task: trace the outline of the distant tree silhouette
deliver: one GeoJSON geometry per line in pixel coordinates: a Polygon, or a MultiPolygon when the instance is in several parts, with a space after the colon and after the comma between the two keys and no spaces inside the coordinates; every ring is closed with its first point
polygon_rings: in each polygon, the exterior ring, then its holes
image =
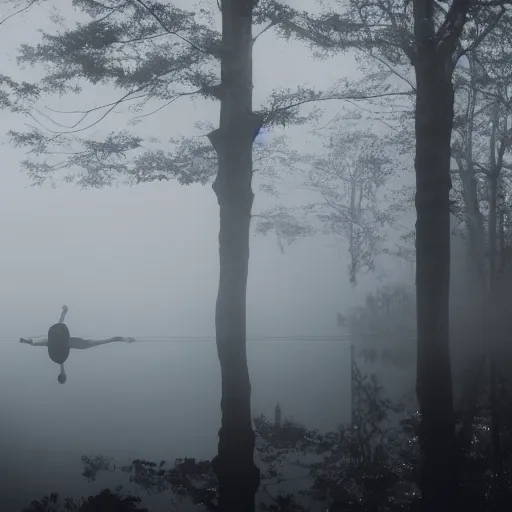
{"type": "Polygon", "coordinates": [[[375,270],[375,259],[379,254],[396,254],[385,242],[385,232],[396,220],[396,206],[383,197],[384,190],[390,188],[390,178],[401,173],[397,168],[396,155],[399,149],[396,137],[389,133],[374,134],[367,130],[347,131],[345,119],[332,127],[323,139],[326,155],[304,155],[301,164],[296,166],[303,187],[312,192],[311,200],[301,206],[286,207],[280,206],[271,208],[262,214],[263,219],[257,226],[257,232],[264,234],[275,232],[283,249],[283,242],[290,244],[306,236],[322,232],[346,243],[348,262],[347,272],[350,282],[355,286],[360,276],[375,270]]]}
{"type": "Polygon", "coordinates": [[[415,363],[416,349],[415,345],[416,323],[416,304],[413,286],[396,285],[379,287],[375,292],[367,294],[363,305],[352,308],[346,314],[338,314],[338,325],[347,328],[354,337],[358,348],[358,354],[364,357],[368,361],[385,360],[398,367],[410,366],[415,363]]]}

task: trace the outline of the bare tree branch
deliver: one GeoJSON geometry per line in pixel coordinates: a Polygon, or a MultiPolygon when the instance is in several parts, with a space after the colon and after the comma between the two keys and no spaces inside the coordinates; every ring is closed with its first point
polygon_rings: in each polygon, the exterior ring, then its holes
{"type": "Polygon", "coordinates": [[[29,0],[28,4],[26,5],[22,8],[8,15],[4,18],[0,20],[0,25],[2,25],[15,16],[27,11],[30,7],[37,3],[40,0],[29,0]]]}
{"type": "Polygon", "coordinates": [[[196,45],[191,41],[174,31],[170,30],[160,16],[153,11],[143,0],[131,0],[143,7],[160,25],[168,34],[173,35],[185,42],[193,48],[198,51],[210,55],[211,53],[200,47],[196,45]]]}

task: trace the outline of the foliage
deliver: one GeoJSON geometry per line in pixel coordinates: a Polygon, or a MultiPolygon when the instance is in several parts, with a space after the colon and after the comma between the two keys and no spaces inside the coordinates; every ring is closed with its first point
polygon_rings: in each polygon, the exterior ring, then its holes
{"type": "MultiPolygon", "coordinates": [[[[354,424],[331,432],[323,433],[286,420],[280,427],[262,415],[255,419],[258,455],[265,467],[260,490],[260,509],[269,512],[306,512],[305,500],[321,503],[331,511],[376,512],[400,512],[410,510],[419,498],[418,482],[421,459],[418,442],[419,413],[408,415],[395,425],[390,424],[393,414],[404,410],[382,396],[382,389],[374,379],[364,376],[356,365],[354,369],[354,424]],[[301,468],[305,471],[297,478],[305,483],[301,491],[295,494],[283,491],[284,486],[295,478],[286,476],[292,467],[301,468]]],[[[479,512],[499,510],[512,498],[512,483],[507,476],[500,486],[492,472],[489,401],[483,393],[476,413],[470,452],[461,456],[462,469],[459,488],[459,498],[464,510],[479,512]]],[[[130,481],[149,493],[171,490],[181,498],[187,497],[197,504],[201,503],[211,510],[215,510],[216,496],[216,481],[209,461],[198,461],[194,459],[178,459],[173,468],[165,468],[165,462],[156,463],[138,460],[124,468],[117,468],[130,475],[130,481]]],[[[502,437],[503,455],[507,475],[512,471],[512,413],[510,397],[502,389],[500,405],[503,421],[502,437]]],[[[95,472],[107,469],[105,457],[83,458],[85,467],[97,465],[95,472]]],[[[29,512],[48,512],[53,509],[36,509],[29,512]]]]}
{"type": "MultiPolygon", "coordinates": [[[[340,428],[333,432],[323,433],[286,420],[279,427],[263,415],[254,419],[257,438],[256,451],[263,467],[261,491],[261,510],[287,512],[307,510],[301,501],[306,497],[334,508],[344,506],[346,510],[370,510],[378,503],[410,501],[412,496],[397,488],[398,482],[413,480],[417,467],[417,447],[408,432],[410,423],[415,424],[414,418],[410,419],[397,430],[388,425],[392,414],[404,410],[382,396],[382,389],[374,378],[367,378],[355,365],[354,372],[354,425],[340,428]],[[293,496],[278,489],[289,481],[287,475],[292,467],[304,470],[297,478],[302,481],[312,480],[312,486],[293,496]],[[271,491],[277,487],[278,492],[271,491]]],[[[167,468],[164,461],[157,463],[138,460],[120,469],[128,474],[131,482],[136,484],[143,490],[150,493],[171,490],[179,497],[187,496],[196,504],[202,503],[211,510],[215,510],[216,496],[216,480],[209,461],[198,461],[194,459],[177,459],[173,467],[167,468]]],[[[104,457],[84,457],[85,474],[95,477],[98,471],[113,469],[110,461],[104,457]]]]}
{"type": "Polygon", "coordinates": [[[95,496],[91,496],[77,500],[71,498],[67,498],[62,502],[56,493],[44,497],[38,501],[33,501],[29,507],[25,508],[23,512],[148,512],[147,508],[140,508],[141,498],[134,496],[121,494],[121,489],[117,489],[115,493],[108,489],[105,489],[95,496]]]}
{"type": "MultiPolygon", "coordinates": [[[[419,414],[415,413],[402,419],[397,427],[389,427],[390,414],[403,410],[381,396],[382,390],[374,379],[365,378],[356,367],[355,376],[357,401],[354,410],[354,427],[341,427],[336,431],[323,434],[287,420],[279,428],[263,416],[255,419],[258,442],[258,454],[268,469],[264,471],[260,509],[269,512],[306,512],[307,506],[303,503],[306,498],[324,504],[331,511],[372,512],[376,511],[399,512],[409,510],[419,497],[417,485],[420,457],[418,443],[419,414]],[[306,483],[306,476],[313,481],[296,494],[270,491],[287,483],[287,464],[304,469],[305,473],[298,477],[306,483]]],[[[488,396],[483,394],[478,404],[470,452],[463,457],[459,494],[464,510],[479,512],[501,510],[512,497],[512,484],[508,477],[499,485],[491,470],[490,414],[488,396]]],[[[132,482],[149,494],[171,490],[180,498],[190,498],[194,504],[204,504],[207,509],[215,510],[216,492],[216,481],[209,461],[198,461],[194,459],[177,459],[173,468],[165,468],[165,462],[156,463],[137,459],[126,467],[116,468],[127,474],[132,482]]],[[[141,498],[123,495],[119,487],[114,493],[106,489],[96,496],[78,500],[68,499],[61,501],[56,493],[31,504],[24,512],[145,512],[145,508],[139,508],[141,498]]],[[[502,437],[503,455],[507,476],[512,470],[512,411],[510,398],[502,388],[500,404],[503,421],[502,437]]],[[[106,470],[113,471],[112,461],[103,456],[82,458],[86,476],[106,470]]]]}
{"type": "MultiPolygon", "coordinates": [[[[191,137],[176,137],[167,141],[166,146],[170,146],[172,150],[163,150],[161,141],[155,137],[147,141],[124,130],[113,132],[96,140],[63,134],[56,138],[47,138],[42,132],[20,133],[12,133],[12,142],[17,147],[31,147],[31,154],[41,156],[50,151],[54,157],[61,155],[52,164],[36,162],[30,159],[24,159],[23,165],[33,185],[41,185],[47,181],[55,184],[55,175],[63,171],[62,179],[66,182],[78,184],[81,188],[100,188],[122,182],[131,185],[148,182],[177,180],[181,185],[189,185],[195,183],[205,184],[212,181],[217,171],[217,155],[207,138],[207,133],[214,129],[210,123],[196,123],[195,128],[201,134],[191,137]],[[150,147],[130,159],[126,155],[150,147]],[[74,146],[77,151],[67,151],[74,146]]],[[[287,148],[286,137],[281,134],[265,140],[265,143],[256,143],[253,148],[253,157],[256,176],[271,177],[281,170],[291,170],[299,161],[299,154],[287,148]]]]}
{"type": "MultiPolygon", "coordinates": [[[[0,109],[18,113],[24,113],[28,112],[34,102],[38,100],[40,91],[38,86],[24,81],[18,82],[3,74],[0,74],[0,109]]],[[[8,24],[11,20],[20,16],[36,5],[41,3],[45,0],[4,0],[0,7],[0,26],[8,24]]]]}
{"type": "MultiPolygon", "coordinates": [[[[322,13],[318,15],[295,11],[289,14],[286,21],[279,28],[285,36],[296,37],[308,43],[320,55],[327,55],[355,49],[363,54],[380,59],[388,63],[391,74],[396,66],[411,64],[414,59],[415,45],[415,2],[400,0],[390,0],[383,2],[369,2],[365,0],[333,0],[323,4],[322,13]]],[[[456,0],[452,2],[436,2],[432,7],[435,38],[435,43],[441,44],[450,35],[450,31],[460,31],[460,44],[456,58],[472,50],[485,39],[505,14],[511,2],[506,0],[468,2],[456,0]]]]}
{"type": "Polygon", "coordinates": [[[502,20],[481,44],[467,56],[467,65],[458,69],[455,78],[456,100],[456,113],[454,121],[454,134],[452,146],[452,154],[458,167],[453,175],[455,196],[463,206],[459,216],[465,222],[468,229],[474,257],[479,260],[489,259],[489,248],[493,227],[488,224],[495,212],[503,226],[503,237],[505,242],[510,242],[510,231],[507,227],[510,223],[510,152],[512,148],[512,130],[509,122],[511,107],[509,83],[512,70],[508,52],[510,41],[509,28],[511,20],[509,15],[504,15],[502,20]],[[493,197],[491,182],[497,181],[497,196],[493,197]]]}
{"type": "MultiPolygon", "coordinates": [[[[369,2],[362,0],[352,0],[345,2],[335,1],[322,3],[322,11],[319,15],[287,10],[287,17],[277,28],[286,38],[295,38],[306,42],[318,57],[324,58],[339,53],[352,52],[355,56],[363,78],[348,80],[342,79],[336,87],[359,94],[359,99],[366,98],[364,106],[359,102],[353,104],[362,110],[370,123],[383,122],[394,130],[397,142],[393,159],[396,163],[403,155],[411,159],[414,149],[414,100],[416,86],[412,70],[417,49],[414,39],[414,3],[397,0],[382,2],[369,2]]],[[[454,2],[450,5],[434,4],[433,22],[440,46],[451,29],[456,32],[460,29],[460,38],[453,64],[462,63],[464,58],[478,54],[480,65],[486,68],[486,83],[479,83],[479,92],[487,97],[488,102],[495,102],[502,93],[497,94],[496,85],[502,89],[511,73],[508,55],[511,19],[509,1],[488,3],[476,2],[466,6],[463,2],[454,2]],[[451,23],[456,19],[460,21],[459,25],[451,23]]],[[[464,206],[459,175],[455,172],[451,204],[452,213],[464,219],[464,206]]],[[[475,158],[480,172],[488,166],[489,139],[488,135],[475,158]]],[[[406,240],[396,249],[389,249],[391,253],[410,260],[414,258],[414,248],[406,240]]],[[[407,192],[406,196],[398,193],[393,208],[401,211],[410,210],[413,205],[407,192]]],[[[509,145],[511,140],[505,123],[501,122],[496,136],[502,148],[509,145]]],[[[464,96],[465,85],[459,79],[464,73],[464,66],[456,66],[456,94],[464,96]]],[[[481,127],[490,132],[489,109],[480,109],[481,127]]],[[[459,112],[455,119],[455,128],[464,129],[468,127],[461,124],[461,116],[466,110],[459,112]]],[[[452,154],[460,154],[460,144],[456,135],[452,154]]],[[[504,120],[511,103],[503,103],[502,115],[504,120]]],[[[502,204],[508,204],[508,194],[502,191],[502,204]]],[[[487,195],[485,179],[479,194],[487,195]]],[[[504,236],[511,238],[508,229],[504,236]]],[[[498,163],[501,149],[497,149],[498,163]]],[[[407,232],[406,237],[410,238],[414,235],[407,232]]],[[[372,263],[372,258],[367,258],[367,263],[372,263]]]]}
{"type": "Polygon", "coordinates": [[[290,245],[303,238],[314,235],[316,232],[315,228],[305,219],[300,216],[301,210],[289,208],[282,205],[278,205],[253,215],[258,221],[256,225],[256,233],[263,235],[274,233],[277,239],[278,247],[282,253],[285,249],[285,244],[290,245]]]}
{"type": "MultiPolygon", "coordinates": [[[[214,30],[218,14],[208,9],[188,11],[157,2],[109,0],[103,4],[92,0],[78,0],[73,5],[80,15],[80,21],[70,27],[64,19],[56,20],[57,33],[42,32],[42,41],[36,45],[23,44],[18,60],[21,66],[43,65],[46,73],[41,82],[32,86],[34,98],[56,94],[80,94],[85,83],[114,86],[121,93],[117,100],[103,104],[96,104],[85,110],[63,111],[46,106],[26,113],[35,125],[27,132],[9,132],[14,145],[25,148],[30,156],[21,163],[34,184],[39,184],[65,171],[64,179],[84,187],[102,187],[121,179],[134,183],[157,180],[176,179],[183,184],[208,182],[213,167],[212,150],[198,137],[188,140],[181,138],[160,143],[153,139],[146,140],[126,128],[116,132],[90,135],[90,130],[120,106],[125,106],[132,115],[131,124],[139,124],[152,114],[161,111],[181,98],[222,99],[219,84],[220,34],[214,30]],[[168,151],[169,141],[175,150],[168,151]]],[[[301,86],[294,89],[276,89],[255,112],[263,117],[265,127],[305,123],[317,118],[320,112],[315,108],[304,111],[303,105],[328,101],[363,102],[369,105],[385,105],[390,115],[398,115],[390,106],[398,97],[408,101],[412,93],[410,87],[401,88],[389,83],[385,75],[390,72],[384,68],[363,82],[343,79],[324,92],[301,86]]],[[[291,26],[297,26],[296,19],[304,14],[272,0],[261,0],[254,11],[256,42],[269,28],[290,36],[291,26]]],[[[26,95],[22,87],[16,95],[19,101],[26,95]]],[[[406,106],[405,115],[410,116],[410,107],[406,106]]]]}
{"type": "MultiPolygon", "coordinates": [[[[65,111],[45,107],[47,114],[40,109],[33,109],[26,112],[35,125],[27,132],[10,132],[13,145],[27,149],[30,156],[21,163],[34,185],[39,185],[53,176],[64,173],[63,180],[85,187],[103,187],[122,179],[131,183],[175,179],[184,184],[209,182],[216,169],[216,155],[206,139],[203,126],[199,137],[172,139],[163,143],[154,138],[146,140],[126,128],[106,134],[91,134],[91,129],[122,105],[132,114],[131,124],[136,125],[182,98],[223,99],[219,85],[221,49],[221,34],[214,29],[218,13],[204,9],[187,11],[171,5],[158,2],[111,0],[101,3],[91,0],[78,0],[72,3],[81,16],[74,25],[62,19],[55,19],[56,33],[41,32],[42,41],[35,45],[23,44],[18,59],[21,66],[43,65],[46,73],[42,80],[27,92],[28,85],[12,83],[17,89],[17,101],[23,101],[29,93],[35,98],[56,94],[80,94],[85,84],[112,86],[121,92],[117,100],[83,110],[65,111]]],[[[262,116],[265,126],[300,124],[315,118],[319,114],[313,109],[306,113],[300,111],[301,105],[317,100],[319,94],[299,86],[296,91],[276,90],[255,113],[262,116]]],[[[281,9],[278,3],[261,1],[255,16],[256,39],[272,26],[274,17],[281,9]]],[[[277,144],[275,160],[279,159],[283,144],[277,144]]],[[[257,148],[268,156],[271,148],[257,148]]]]}
{"type": "MultiPolygon", "coordinates": [[[[298,39],[307,43],[318,57],[324,58],[338,53],[351,52],[355,55],[362,78],[349,80],[342,78],[333,88],[353,94],[353,105],[365,113],[364,120],[372,125],[383,123],[393,130],[396,143],[392,160],[396,165],[404,155],[410,163],[414,149],[414,100],[416,85],[411,71],[415,53],[413,2],[393,1],[370,3],[362,0],[338,1],[322,3],[322,13],[318,15],[292,10],[286,10],[286,16],[275,28],[285,37],[298,39]]],[[[492,5],[476,2],[467,9],[462,2],[455,2],[450,7],[435,3],[434,24],[441,44],[442,35],[452,29],[451,20],[467,17],[461,25],[460,41],[453,64],[476,52],[486,56],[479,58],[480,62],[490,62],[486,70],[501,69],[500,87],[506,82],[505,75],[510,73],[506,54],[510,39],[510,12],[506,2],[496,2],[492,5]]],[[[350,278],[353,282],[358,263],[364,270],[371,270],[375,251],[374,236],[365,236],[368,247],[362,252],[363,258],[351,258],[350,278]]],[[[410,212],[413,205],[407,186],[403,191],[395,191],[395,198],[388,213],[410,212]]],[[[454,174],[451,211],[460,218],[464,218],[464,207],[459,176],[454,174]]],[[[404,234],[404,240],[395,248],[387,248],[389,253],[410,260],[414,259],[414,250],[410,242],[414,236],[413,232],[404,234]]],[[[456,86],[464,72],[464,67],[458,66],[456,70],[456,86]]],[[[508,145],[512,139],[506,135],[499,140],[508,145]]],[[[487,99],[496,98],[496,92],[488,91],[487,99]]],[[[459,146],[455,137],[453,151],[457,155],[459,146]]],[[[490,109],[481,109],[481,114],[488,117],[490,109]]],[[[455,88],[457,94],[463,93],[464,86],[455,88]]],[[[460,115],[455,121],[455,127],[460,126],[460,115]]],[[[483,123],[489,133],[489,120],[483,123]]],[[[480,158],[480,169],[487,165],[480,158]]],[[[353,115],[344,111],[344,118],[353,115]]],[[[298,221],[298,230],[305,223],[298,221]]],[[[481,192],[486,194],[485,182],[481,192]]],[[[489,151],[480,151],[483,156],[489,151]]],[[[484,144],[488,148],[488,137],[484,144]]]]}
{"type": "Polygon", "coordinates": [[[309,186],[322,196],[323,201],[313,207],[326,232],[342,237],[348,241],[349,265],[348,273],[351,282],[355,284],[357,275],[363,272],[374,270],[374,259],[378,252],[383,250],[384,229],[392,223],[394,219],[390,211],[382,207],[384,197],[379,193],[394,172],[391,157],[387,148],[388,138],[368,132],[343,133],[338,131],[331,134],[327,143],[328,157],[318,160],[309,177],[309,186]]]}
{"type": "Polygon", "coordinates": [[[386,189],[392,176],[399,174],[398,163],[393,161],[393,138],[384,134],[374,134],[369,130],[348,132],[338,125],[330,129],[329,135],[324,138],[326,155],[316,157],[305,155],[295,169],[301,181],[301,187],[313,192],[319,199],[299,207],[286,207],[282,205],[261,213],[264,220],[259,223],[257,229],[262,235],[272,231],[289,244],[305,236],[311,235],[320,230],[326,234],[332,235],[348,244],[349,263],[348,272],[350,281],[355,285],[358,275],[374,270],[374,261],[377,254],[389,251],[385,244],[385,228],[394,224],[396,214],[386,189]]]}

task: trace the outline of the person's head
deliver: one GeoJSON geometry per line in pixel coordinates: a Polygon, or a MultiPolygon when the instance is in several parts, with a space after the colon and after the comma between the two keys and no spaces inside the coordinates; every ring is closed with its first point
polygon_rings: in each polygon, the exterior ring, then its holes
{"type": "Polygon", "coordinates": [[[64,384],[65,383],[67,378],[66,375],[63,364],[60,365],[61,370],[59,375],[58,377],[58,381],[60,384],[64,384]]]}

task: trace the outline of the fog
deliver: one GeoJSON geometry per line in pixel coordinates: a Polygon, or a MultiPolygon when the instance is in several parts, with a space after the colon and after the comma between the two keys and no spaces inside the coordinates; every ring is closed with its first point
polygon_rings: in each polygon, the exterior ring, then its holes
{"type": "MultiPolygon", "coordinates": [[[[88,493],[91,487],[80,479],[80,456],[84,453],[102,453],[119,458],[172,459],[177,456],[211,457],[216,449],[220,399],[219,368],[214,341],[213,316],[218,274],[216,201],[210,188],[182,188],[173,184],[81,192],[67,186],[53,190],[28,188],[16,170],[16,156],[4,147],[12,162],[0,178],[3,241],[1,310],[3,330],[0,343],[0,393],[3,413],[1,465],[4,484],[17,496],[12,511],[51,490],[65,494],[88,493]],[[58,368],[48,357],[46,348],[19,344],[18,338],[45,334],[50,325],[57,321],[62,303],[69,306],[67,323],[73,335],[99,338],[117,335],[137,337],[136,343],[105,346],[72,353],[67,364],[68,381],[64,387],[57,383],[58,368]]],[[[314,344],[314,336],[336,334],[335,316],[340,304],[351,299],[344,280],[344,264],[325,240],[309,240],[280,254],[273,239],[253,238],[248,303],[249,360],[253,389],[253,412],[270,414],[278,399],[286,413],[315,427],[330,428],[347,419],[348,373],[339,370],[348,364],[347,347],[339,344],[314,344]],[[311,342],[292,347],[290,343],[257,342],[264,337],[311,335],[311,342]]]]}
{"type": "MultiPolygon", "coordinates": [[[[181,186],[173,182],[83,191],[65,183],[34,188],[19,170],[23,152],[13,149],[4,137],[0,178],[0,229],[2,234],[0,312],[0,402],[4,419],[0,428],[0,457],[1,493],[8,498],[2,512],[18,512],[31,501],[51,492],[76,496],[94,494],[111,476],[91,485],[82,476],[82,454],[104,454],[124,464],[135,458],[172,460],[177,457],[214,457],[220,420],[220,372],[214,339],[214,309],[218,280],[218,205],[210,185],[181,186]],[[58,367],[48,358],[47,349],[18,343],[19,338],[44,335],[57,320],[64,303],[70,308],[66,320],[72,336],[103,338],[120,335],[137,338],[134,343],[118,343],[72,353],[66,365],[67,385],[58,385],[58,367]]],[[[317,235],[300,241],[280,251],[274,236],[252,236],[248,297],[248,358],[251,378],[253,415],[272,415],[276,402],[280,402],[284,416],[326,431],[350,420],[350,343],[336,324],[336,314],[358,304],[382,282],[377,277],[386,275],[386,282],[411,282],[411,265],[389,257],[378,259],[376,273],[362,276],[356,288],[348,282],[346,246],[327,235],[317,235]]],[[[329,85],[341,69],[345,77],[356,71],[351,56],[323,62],[309,60],[297,67],[295,56],[304,49],[298,44],[281,42],[270,34],[255,49],[255,102],[277,86],[284,88],[306,83],[320,87],[329,85]]],[[[216,119],[218,108],[211,103],[182,101],[139,128],[144,135],[158,133],[161,138],[191,133],[194,121],[216,119]]],[[[10,22],[1,32],[3,74],[20,73],[15,67],[15,51],[21,42],[36,42],[36,32],[52,9],[45,4],[10,22]]],[[[290,129],[294,146],[312,151],[320,145],[307,127],[290,129]]],[[[100,85],[95,91],[85,86],[79,108],[93,105],[100,94],[104,103],[117,93],[100,85]]],[[[26,119],[2,112],[0,132],[22,128],[26,119]]],[[[415,380],[413,374],[392,375],[387,382],[395,383],[400,393],[415,380]]],[[[104,130],[122,126],[130,116],[122,112],[105,120],[104,130]]],[[[256,191],[255,212],[268,206],[272,200],[256,191]]],[[[47,103],[65,110],[76,100],[52,98],[47,103]]],[[[152,500],[156,512],[168,504],[168,495],[152,500]]],[[[38,77],[38,69],[23,71],[27,79],[38,77]]]]}
{"type": "MultiPolygon", "coordinates": [[[[177,456],[211,457],[215,454],[220,415],[220,373],[214,340],[214,309],[218,276],[218,205],[210,186],[182,187],[173,182],[83,191],[60,182],[57,187],[31,187],[17,164],[24,156],[6,142],[2,148],[2,171],[0,175],[0,228],[2,232],[0,314],[0,401],[4,418],[0,430],[2,495],[7,497],[2,512],[20,511],[23,506],[49,492],[75,496],[92,494],[101,484],[92,485],[80,476],[82,454],[103,454],[125,463],[135,458],[174,460],[177,456]],[[135,344],[119,343],[71,353],[66,365],[67,383],[63,387],[57,383],[58,368],[48,357],[46,348],[19,344],[18,338],[42,335],[58,320],[62,304],[70,306],[66,321],[72,335],[100,338],[118,335],[136,337],[135,344]]],[[[281,403],[284,415],[321,429],[330,429],[349,419],[349,344],[315,342],[315,337],[340,334],[335,321],[337,312],[364,292],[352,290],[348,283],[343,250],[328,237],[320,236],[299,242],[280,253],[274,237],[252,237],[248,303],[248,353],[253,393],[253,413],[271,415],[276,401],[281,403]],[[293,346],[290,341],[269,338],[300,335],[310,337],[293,346]]],[[[293,84],[308,77],[308,70],[299,70],[285,57],[295,51],[281,43],[281,55],[276,55],[273,38],[257,49],[258,87],[269,90],[278,83],[293,84]]],[[[43,6],[11,22],[2,32],[4,73],[16,73],[13,54],[20,42],[32,42],[24,34],[41,25],[38,20],[49,14],[50,6],[43,6]]],[[[172,123],[165,117],[155,118],[150,130],[162,123],[171,134],[190,129],[190,105],[185,102],[172,110],[172,123]]],[[[0,127],[3,133],[26,122],[18,117],[3,112],[0,127]]],[[[215,118],[215,110],[208,104],[194,107],[195,119],[215,118]]],[[[83,94],[84,107],[94,101],[94,96],[83,94]]],[[[121,122],[118,116],[108,120],[109,128],[121,122]]],[[[51,100],[62,109],[66,100],[51,100]]],[[[257,194],[255,210],[262,206],[257,194]]],[[[38,72],[26,70],[29,79],[38,72]]]]}

